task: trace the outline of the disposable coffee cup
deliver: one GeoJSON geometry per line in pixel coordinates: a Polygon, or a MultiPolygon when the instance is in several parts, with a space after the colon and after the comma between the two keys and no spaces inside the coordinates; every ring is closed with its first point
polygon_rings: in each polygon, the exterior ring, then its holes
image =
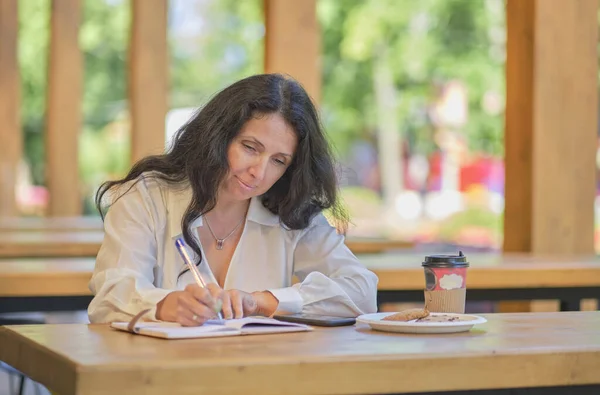
{"type": "Polygon", "coordinates": [[[425,305],[430,312],[451,313],[455,313],[464,314],[465,310],[466,294],[466,275],[469,264],[466,258],[460,250],[458,255],[427,255],[422,263],[425,275],[425,305]]]}

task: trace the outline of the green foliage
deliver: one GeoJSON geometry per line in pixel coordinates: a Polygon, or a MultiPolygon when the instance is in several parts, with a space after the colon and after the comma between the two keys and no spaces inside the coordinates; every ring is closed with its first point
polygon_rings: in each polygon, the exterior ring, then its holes
{"type": "Polygon", "coordinates": [[[121,0],[104,1],[94,0],[84,0],[83,5],[83,18],[80,31],[79,40],[83,54],[85,67],[84,74],[83,106],[85,126],[92,132],[98,132],[127,108],[126,101],[127,77],[127,52],[129,32],[130,11],[129,2],[121,0]]]}
{"type": "Polygon", "coordinates": [[[462,129],[471,148],[497,154],[501,154],[503,122],[501,113],[488,114],[481,103],[487,91],[504,96],[504,12],[502,0],[475,1],[471,0],[424,0],[420,1],[392,0],[319,0],[318,13],[323,32],[323,110],[325,126],[336,144],[344,153],[355,138],[374,135],[376,127],[376,113],[373,89],[373,67],[376,58],[384,48],[388,54],[387,58],[394,73],[394,80],[400,102],[398,106],[399,129],[415,150],[426,153],[434,149],[432,125],[427,113],[434,94],[434,85],[452,80],[461,80],[468,88],[469,123],[462,129]]]}
{"type": "Polygon", "coordinates": [[[444,220],[440,225],[438,236],[442,240],[449,241],[453,241],[460,231],[470,228],[474,228],[485,229],[490,232],[494,239],[501,239],[502,229],[502,216],[494,213],[482,207],[470,207],[465,210],[455,214],[444,220]]]}
{"type": "Polygon", "coordinates": [[[187,0],[171,1],[170,31],[169,35],[171,75],[171,104],[172,108],[183,107],[198,107],[204,104],[212,94],[229,84],[244,77],[263,72],[263,48],[264,28],[261,3],[257,0],[244,1],[228,0],[193,2],[187,0]]]}
{"type": "Polygon", "coordinates": [[[44,151],[42,133],[44,122],[46,91],[48,38],[49,14],[50,0],[30,0],[18,2],[19,17],[19,29],[18,52],[21,82],[21,117],[23,130],[24,154],[30,161],[32,177],[35,183],[39,184],[43,182],[44,176],[44,151]]]}
{"type": "MultiPolygon", "coordinates": [[[[83,4],[83,11],[80,35],[80,44],[83,54],[85,68],[82,110],[84,114],[84,134],[97,132],[110,122],[125,109],[126,65],[126,53],[129,17],[128,2],[116,0],[112,1],[85,0],[83,4]]],[[[47,66],[49,42],[50,8],[51,0],[28,0],[19,2],[19,54],[22,94],[22,119],[24,134],[25,155],[29,160],[34,184],[44,184],[44,127],[47,80],[47,66]]],[[[88,181],[98,168],[85,162],[99,154],[97,145],[88,145],[84,143],[80,156],[84,165],[83,174],[84,181],[88,181]]],[[[84,135],[83,140],[90,139],[84,135]]]]}
{"type": "Polygon", "coordinates": [[[340,194],[341,199],[344,203],[345,208],[348,212],[351,218],[368,215],[378,216],[381,204],[381,198],[376,192],[368,188],[352,186],[354,187],[345,187],[341,189],[340,194]]]}
{"type": "MultiPolygon", "coordinates": [[[[131,15],[130,0],[84,0],[79,40],[84,59],[84,77],[82,110],[84,115],[80,143],[80,171],[89,204],[94,190],[102,180],[121,176],[129,167],[129,147],[127,110],[127,62],[131,15]]],[[[169,41],[171,53],[170,107],[197,107],[203,104],[211,94],[237,79],[262,71],[264,29],[260,0],[243,1],[225,0],[205,1],[169,0],[169,41]],[[179,28],[181,23],[187,23],[188,28],[196,29],[197,34],[186,37],[179,28]],[[183,8],[178,14],[176,7],[183,8]]],[[[34,184],[44,185],[44,129],[50,8],[51,0],[27,0],[19,2],[19,55],[22,83],[22,114],[26,157],[31,167],[34,184]]]]}
{"type": "MultiPolygon", "coordinates": [[[[428,114],[437,84],[456,79],[463,81],[469,92],[469,120],[462,130],[472,148],[498,154],[502,151],[502,109],[491,115],[482,105],[485,94],[490,91],[504,97],[504,13],[502,0],[318,0],[317,11],[322,31],[323,98],[322,107],[323,121],[339,153],[344,157],[356,139],[374,139],[377,126],[377,110],[374,99],[373,76],[376,61],[384,54],[391,70],[399,101],[397,108],[400,133],[416,152],[427,153],[434,149],[434,129],[428,114]]],[[[263,70],[263,47],[264,29],[261,0],[220,0],[206,1],[170,0],[169,29],[170,59],[170,104],[172,108],[201,106],[215,92],[231,82],[263,70]]],[[[128,165],[128,139],[118,133],[110,138],[109,125],[119,118],[126,119],[127,59],[130,13],[130,2],[126,0],[84,0],[80,38],[85,64],[83,101],[84,123],[80,145],[81,171],[84,182],[90,190],[104,177],[123,173],[128,165]]],[[[22,84],[22,114],[26,155],[30,162],[35,184],[44,184],[43,126],[44,122],[50,0],[19,1],[20,23],[19,50],[22,84]]]]}

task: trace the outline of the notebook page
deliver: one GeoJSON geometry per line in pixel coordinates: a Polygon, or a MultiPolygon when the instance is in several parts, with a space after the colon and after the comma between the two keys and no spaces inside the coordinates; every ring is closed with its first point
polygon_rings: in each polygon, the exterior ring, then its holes
{"type": "MultiPolygon", "coordinates": [[[[241,333],[238,329],[217,324],[206,324],[201,326],[191,327],[183,327],[176,323],[158,322],[143,322],[135,324],[139,334],[148,336],[171,339],[200,338],[230,336],[240,335],[241,333]]],[[[111,324],[113,328],[126,331],[128,323],[124,322],[116,322],[111,324]]]]}
{"type": "Polygon", "coordinates": [[[310,326],[302,324],[280,321],[275,319],[263,317],[246,317],[241,319],[221,320],[211,320],[206,323],[209,324],[218,324],[241,331],[242,334],[279,333],[287,332],[308,331],[313,329],[310,326]]]}

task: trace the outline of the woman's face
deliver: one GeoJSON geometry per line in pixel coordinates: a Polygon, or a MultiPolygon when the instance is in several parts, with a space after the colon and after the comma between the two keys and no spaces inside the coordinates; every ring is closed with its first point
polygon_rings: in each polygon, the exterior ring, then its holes
{"type": "Polygon", "coordinates": [[[291,163],[298,143],[296,134],[280,115],[275,113],[248,120],[228,148],[229,171],[225,179],[222,190],[227,199],[244,200],[264,194],[279,180],[291,163]]]}

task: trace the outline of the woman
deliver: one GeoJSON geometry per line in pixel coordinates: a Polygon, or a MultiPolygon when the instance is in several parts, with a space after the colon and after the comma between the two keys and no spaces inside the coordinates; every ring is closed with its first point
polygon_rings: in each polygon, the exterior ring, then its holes
{"type": "Polygon", "coordinates": [[[344,237],[323,217],[322,210],[329,209],[338,228],[346,229],[347,218],[337,203],[337,182],[331,153],[310,98],[296,81],[274,73],[246,78],[224,89],[179,130],[166,154],[147,157],[136,163],[124,179],[103,183],[96,197],[97,208],[104,215],[105,200],[110,203],[104,217],[105,238],[98,255],[90,287],[95,296],[88,308],[91,323],[128,320],[142,310],[151,308],[148,319],[177,322],[187,326],[200,325],[221,310],[225,318],[299,312],[325,315],[352,316],[376,311],[376,276],[362,266],[344,244],[344,237]],[[201,273],[213,283],[206,288],[198,287],[177,252],[173,241],[182,236],[186,240],[201,273]],[[292,284],[294,275],[300,282],[292,284]]]}

